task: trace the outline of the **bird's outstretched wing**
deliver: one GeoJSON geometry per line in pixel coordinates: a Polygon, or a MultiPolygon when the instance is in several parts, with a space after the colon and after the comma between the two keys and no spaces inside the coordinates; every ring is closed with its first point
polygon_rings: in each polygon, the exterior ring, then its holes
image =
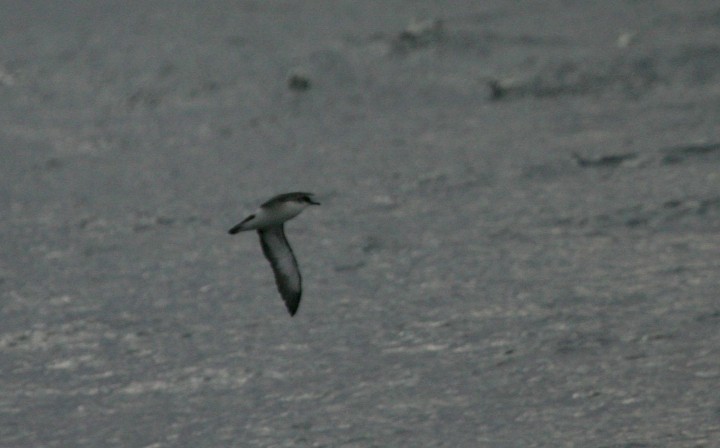
{"type": "Polygon", "coordinates": [[[272,267],[278,289],[291,316],[296,314],[301,298],[302,292],[302,282],[296,259],[284,233],[284,226],[282,224],[258,230],[263,253],[270,263],[272,267]]]}

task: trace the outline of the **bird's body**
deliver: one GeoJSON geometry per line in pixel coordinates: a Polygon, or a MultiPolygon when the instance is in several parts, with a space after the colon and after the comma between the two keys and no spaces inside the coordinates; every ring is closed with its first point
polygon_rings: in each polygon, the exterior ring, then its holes
{"type": "Polygon", "coordinates": [[[262,204],[256,212],[229,230],[229,234],[235,234],[243,231],[254,230],[258,231],[263,252],[270,263],[274,273],[277,286],[291,316],[297,312],[302,293],[302,281],[296,259],[284,233],[284,222],[295,217],[309,205],[320,205],[312,199],[312,193],[294,192],[279,195],[262,204]]]}

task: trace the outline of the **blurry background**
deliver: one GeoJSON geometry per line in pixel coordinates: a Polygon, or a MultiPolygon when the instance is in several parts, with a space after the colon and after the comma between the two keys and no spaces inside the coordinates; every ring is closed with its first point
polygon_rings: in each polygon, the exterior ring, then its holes
{"type": "Polygon", "coordinates": [[[635,447],[720,445],[720,306],[718,302],[720,257],[720,6],[714,1],[354,1],[132,2],[50,0],[0,3],[0,447],[478,447],[635,447]],[[293,190],[313,191],[324,206],[308,210],[286,226],[304,277],[304,298],[296,318],[288,317],[254,233],[231,238],[226,231],[272,195],[293,190]]]}

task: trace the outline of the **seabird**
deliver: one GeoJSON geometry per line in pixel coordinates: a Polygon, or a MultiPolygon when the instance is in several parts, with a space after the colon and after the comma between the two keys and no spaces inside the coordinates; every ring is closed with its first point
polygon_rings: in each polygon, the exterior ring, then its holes
{"type": "Polygon", "coordinates": [[[278,289],[291,316],[296,314],[302,296],[302,281],[295,256],[286,238],[284,231],[284,222],[296,216],[310,205],[321,205],[313,199],[313,194],[304,192],[292,192],[278,195],[262,204],[256,212],[229,230],[229,234],[235,234],[243,231],[257,230],[264,255],[270,263],[273,270],[278,289]]]}

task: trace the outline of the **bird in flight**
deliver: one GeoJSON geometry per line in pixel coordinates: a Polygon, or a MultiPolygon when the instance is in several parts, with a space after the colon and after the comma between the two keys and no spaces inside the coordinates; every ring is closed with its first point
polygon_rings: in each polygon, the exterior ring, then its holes
{"type": "Polygon", "coordinates": [[[243,231],[257,230],[264,255],[270,263],[273,270],[277,287],[291,316],[296,314],[302,296],[302,281],[296,259],[284,233],[284,222],[293,218],[310,205],[321,205],[313,199],[313,194],[304,192],[292,192],[278,195],[263,203],[257,211],[230,229],[229,234],[233,235],[243,231]]]}

